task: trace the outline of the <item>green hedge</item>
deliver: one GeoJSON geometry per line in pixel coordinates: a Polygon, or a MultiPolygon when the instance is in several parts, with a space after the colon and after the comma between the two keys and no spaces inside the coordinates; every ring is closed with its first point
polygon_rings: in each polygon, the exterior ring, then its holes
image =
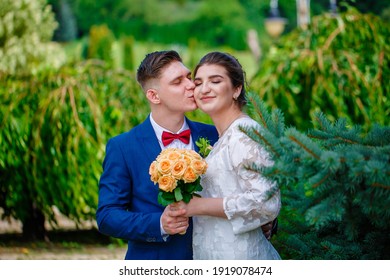
{"type": "Polygon", "coordinates": [[[37,76],[30,76],[22,79],[9,75],[0,75],[0,198],[0,205],[5,211],[5,217],[12,216],[24,222],[31,218],[31,209],[37,209],[43,212],[50,222],[55,222],[51,207],[55,205],[65,215],[77,221],[94,218],[97,203],[98,187],[98,180],[101,174],[105,145],[109,137],[125,131],[142,121],[148,112],[148,105],[131,72],[112,70],[100,61],[87,61],[83,63],[63,67],[56,73],[45,72],[37,76]]]}

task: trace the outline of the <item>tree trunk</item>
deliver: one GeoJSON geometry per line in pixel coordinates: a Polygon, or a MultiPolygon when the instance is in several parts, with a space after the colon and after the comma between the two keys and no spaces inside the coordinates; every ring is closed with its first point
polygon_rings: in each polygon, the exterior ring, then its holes
{"type": "Polygon", "coordinates": [[[22,221],[23,226],[22,228],[23,234],[23,238],[28,241],[46,241],[47,239],[47,233],[44,225],[45,219],[45,217],[42,211],[36,207],[34,203],[33,203],[30,208],[29,214],[26,218],[26,219],[22,221]]]}

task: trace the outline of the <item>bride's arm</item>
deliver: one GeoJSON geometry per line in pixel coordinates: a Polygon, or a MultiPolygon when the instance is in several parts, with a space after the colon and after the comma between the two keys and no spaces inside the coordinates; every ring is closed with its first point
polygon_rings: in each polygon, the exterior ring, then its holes
{"type": "Polygon", "coordinates": [[[229,142],[229,153],[232,165],[238,178],[237,182],[241,191],[224,198],[223,205],[225,213],[232,225],[234,233],[243,233],[254,229],[273,221],[279,213],[281,205],[280,191],[276,183],[263,176],[260,172],[254,171],[250,168],[254,163],[258,167],[268,167],[273,165],[270,155],[264,148],[245,135],[234,139],[229,142]]]}
{"type": "Polygon", "coordinates": [[[187,204],[182,201],[175,203],[171,205],[171,210],[179,209],[186,209],[185,216],[189,217],[196,216],[200,216],[204,215],[218,217],[223,218],[227,218],[223,208],[223,198],[200,198],[195,196],[191,199],[189,203],[187,204]]]}
{"type": "MultiPolygon", "coordinates": [[[[172,211],[175,211],[179,209],[185,209],[184,216],[189,217],[200,215],[205,215],[228,219],[223,208],[223,198],[201,198],[195,197],[187,204],[182,201],[175,203],[170,205],[172,211]]],[[[277,224],[277,219],[261,226],[263,232],[266,238],[269,240],[273,234],[275,224],[277,224]]]]}

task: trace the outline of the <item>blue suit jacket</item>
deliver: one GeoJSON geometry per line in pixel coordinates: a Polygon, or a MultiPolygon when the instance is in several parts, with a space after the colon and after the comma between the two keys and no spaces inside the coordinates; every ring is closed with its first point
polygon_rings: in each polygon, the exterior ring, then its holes
{"type": "MultiPolygon", "coordinates": [[[[128,248],[125,259],[192,259],[192,222],[185,235],[172,235],[165,242],[161,236],[160,225],[160,218],[164,208],[157,203],[158,185],[154,185],[150,179],[149,168],[152,161],[156,159],[161,150],[159,143],[148,117],[145,121],[128,132],[119,135],[109,140],[106,147],[106,154],[103,164],[103,172],[99,184],[99,201],[96,216],[98,226],[101,233],[114,237],[128,240],[128,248]]],[[[218,137],[215,127],[210,125],[194,122],[186,119],[191,131],[192,138],[194,142],[200,137],[207,137],[213,145],[218,137]]]]}

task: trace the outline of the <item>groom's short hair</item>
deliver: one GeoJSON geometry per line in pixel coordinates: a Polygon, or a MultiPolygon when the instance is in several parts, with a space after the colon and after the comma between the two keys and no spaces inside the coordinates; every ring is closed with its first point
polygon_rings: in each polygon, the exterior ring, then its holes
{"type": "Polygon", "coordinates": [[[146,83],[151,79],[156,79],[160,78],[162,69],[174,61],[182,62],[180,55],[176,51],[172,50],[166,51],[158,51],[147,54],[143,60],[140,64],[137,70],[137,80],[140,85],[144,89],[146,83]]]}

